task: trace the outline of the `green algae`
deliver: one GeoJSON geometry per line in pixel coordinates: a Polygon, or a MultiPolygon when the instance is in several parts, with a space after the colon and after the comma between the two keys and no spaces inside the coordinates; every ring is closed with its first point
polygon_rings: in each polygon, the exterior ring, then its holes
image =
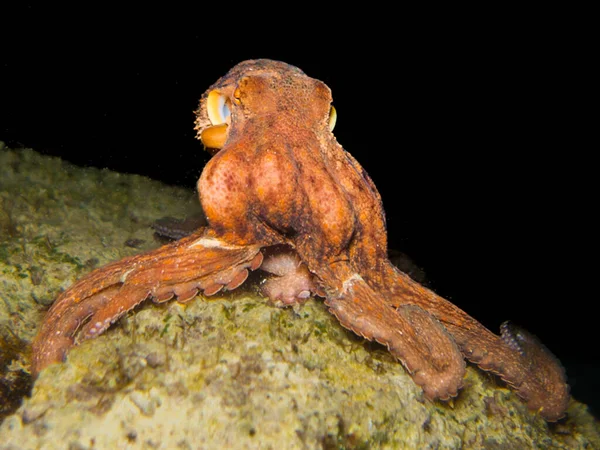
{"type": "MultiPolygon", "coordinates": [[[[339,449],[402,448],[599,448],[599,427],[581,403],[571,402],[568,419],[552,425],[528,411],[523,403],[495,378],[469,366],[462,391],[452,402],[428,402],[403,368],[381,346],[367,342],[342,328],[321,302],[312,299],[298,309],[275,309],[257,294],[255,285],[247,285],[230,293],[205,299],[200,297],[184,306],[172,301],[161,305],[143,304],[100,337],[81,344],[69,353],[66,363],[53,365],[41,373],[28,399],[0,425],[0,448],[316,448],[339,449]]],[[[149,224],[159,216],[183,217],[196,207],[193,192],[165,186],[146,178],[69,165],[59,159],[44,157],[30,150],[16,151],[5,149],[0,152],[0,284],[0,335],[10,348],[3,369],[3,375],[27,374],[29,359],[26,343],[31,341],[45,309],[60,291],[85,273],[108,262],[155,247],[149,224]],[[143,242],[135,249],[124,244],[132,238],[143,242]]]]}

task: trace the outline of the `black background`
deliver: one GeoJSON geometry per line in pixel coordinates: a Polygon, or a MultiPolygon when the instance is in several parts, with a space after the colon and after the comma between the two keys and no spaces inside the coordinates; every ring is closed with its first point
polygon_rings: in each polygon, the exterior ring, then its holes
{"type": "Polygon", "coordinates": [[[390,247],[407,253],[426,271],[434,289],[496,332],[507,318],[537,334],[567,367],[573,395],[598,410],[599,398],[593,389],[600,375],[595,309],[597,301],[592,211],[597,208],[591,146],[580,139],[588,127],[582,108],[588,90],[577,39],[566,18],[505,13],[493,20],[483,12],[476,20],[462,16],[460,11],[407,13],[387,20],[385,11],[365,12],[356,25],[326,17],[318,10],[284,16],[252,15],[242,7],[198,5],[195,10],[101,10],[27,6],[3,16],[6,27],[3,33],[0,93],[0,138],[13,146],[24,146],[80,164],[139,174],[192,188],[209,156],[193,135],[193,112],[203,91],[240,60],[262,57],[287,61],[331,86],[338,115],[336,138],[368,171],[381,193],[387,214],[390,247]]]}

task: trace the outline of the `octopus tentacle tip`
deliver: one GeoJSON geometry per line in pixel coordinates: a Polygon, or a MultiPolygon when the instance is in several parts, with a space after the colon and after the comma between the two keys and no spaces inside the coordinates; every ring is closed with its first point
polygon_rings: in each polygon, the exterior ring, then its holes
{"type": "Polygon", "coordinates": [[[517,352],[523,356],[525,356],[525,353],[523,349],[518,340],[517,334],[519,329],[509,321],[506,321],[501,324],[500,328],[501,332],[501,337],[505,344],[513,350],[517,352]]]}

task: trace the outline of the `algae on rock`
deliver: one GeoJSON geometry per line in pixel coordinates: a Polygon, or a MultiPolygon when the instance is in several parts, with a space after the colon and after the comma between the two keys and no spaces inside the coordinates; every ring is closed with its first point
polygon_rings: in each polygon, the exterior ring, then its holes
{"type": "MultiPolygon", "coordinates": [[[[366,342],[340,326],[321,301],[311,300],[298,310],[273,308],[257,293],[256,284],[248,283],[238,290],[206,300],[200,296],[185,306],[172,302],[157,306],[148,302],[129,314],[98,338],[90,340],[71,350],[65,363],[51,366],[37,379],[30,397],[0,425],[0,448],[492,448],[592,448],[600,445],[598,426],[580,403],[572,402],[567,420],[552,425],[528,411],[525,405],[495,378],[469,366],[462,392],[449,403],[427,401],[403,368],[379,345],[366,342]]],[[[1,279],[0,334],[30,343],[45,310],[59,292],[85,273],[108,262],[158,246],[148,225],[161,216],[183,217],[200,209],[192,191],[169,187],[143,177],[75,166],[28,150],[3,150],[0,154],[0,275],[1,279]]],[[[21,345],[3,365],[4,373],[27,373],[30,355],[21,345]]]]}

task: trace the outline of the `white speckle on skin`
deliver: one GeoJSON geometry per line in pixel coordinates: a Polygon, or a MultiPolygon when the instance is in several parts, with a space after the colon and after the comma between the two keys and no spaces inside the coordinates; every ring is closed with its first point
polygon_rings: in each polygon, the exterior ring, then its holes
{"type": "Polygon", "coordinates": [[[344,279],[342,290],[342,294],[346,293],[354,282],[358,280],[363,280],[361,276],[356,273],[351,276],[345,280],[344,279]]]}
{"type": "Polygon", "coordinates": [[[194,247],[199,245],[208,248],[229,248],[227,249],[239,248],[239,246],[232,245],[230,244],[226,244],[222,241],[218,239],[210,238],[200,238],[190,245],[190,247],[194,247]]]}
{"type": "Polygon", "coordinates": [[[129,274],[135,270],[135,268],[133,268],[123,273],[120,278],[120,282],[125,283],[126,280],[129,274]]]}

